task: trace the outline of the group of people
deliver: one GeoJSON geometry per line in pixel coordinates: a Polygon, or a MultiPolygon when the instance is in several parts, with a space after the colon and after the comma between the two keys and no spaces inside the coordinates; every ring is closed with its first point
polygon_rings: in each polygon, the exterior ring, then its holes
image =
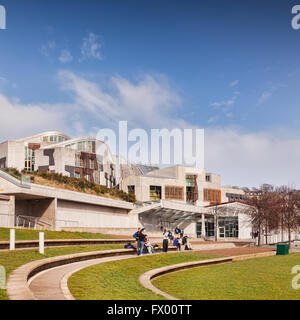
{"type": "MultiPolygon", "coordinates": [[[[186,234],[184,237],[184,232],[177,227],[176,226],[175,231],[175,238],[170,230],[164,229],[163,234],[163,246],[162,251],[167,254],[169,245],[171,244],[176,247],[178,251],[181,251],[184,246],[184,250],[192,250],[192,246],[188,240],[188,236],[186,234]]],[[[127,249],[136,249],[138,256],[142,256],[145,254],[154,254],[154,248],[158,247],[158,244],[152,245],[149,239],[145,233],[145,228],[138,228],[137,232],[133,233],[133,238],[135,238],[137,245],[136,247],[130,243],[124,246],[127,249]]]]}
{"type": "Polygon", "coordinates": [[[142,256],[145,254],[153,254],[154,252],[154,248],[159,246],[157,245],[152,246],[151,242],[150,241],[145,233],[145,228],[138,228],[137,232],[132,236],[136,239],[137,244],[137,248],[136,246],[138,256],[142,256]]]}
{"type": "Polygon", "coordinates": [[[176,228],[175,231],[176,237],[174,237],[170,231],[171,230],[167,231],[165,228],[163,235],[163,252],[167,252],[169,243],[172,243],[173,240],[173,246],[177,247],[177,251],[181,251],[182,247],[184,247],[184,250],[192,250],[192,247],[189,241],[188,240],[188,236],[186,235],[184,236],[182,231],[180,229],[176,228]],[[180,231],[178,231],[176,233],[176,229],[180,231]]]}

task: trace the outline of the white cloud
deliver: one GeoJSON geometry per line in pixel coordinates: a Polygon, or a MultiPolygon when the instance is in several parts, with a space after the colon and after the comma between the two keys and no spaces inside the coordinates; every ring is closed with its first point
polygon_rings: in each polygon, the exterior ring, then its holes
{"type": "Polygon", "coordinates": [[[61,63],[67,63],[72,61],[73,60],[73,56],[71,55],[70,51],[66,50],[62,50],[59,59],[61,63]]]}
{"type": "Polygon", "coordinates": [[[266,101],[272,97],[273,93],[268,91],[266,91],[262,93],[258,101],[258,105],[262,104],[266,101]]]}
{"type": "Polygon", "coordinates": [[[229,87],[234,87],[238,85],[239,84],[239,80],[237,80],[233,81],[232,83],[230,83],[229,87]]]}
{"type": "Polygon", "coordinates": [[[35,133],[53,129],[56,128],[62,130],[66,128],[65,123],[65,113],[60,110],[64,110],[63,105],[38,104],[21,104],[18,99],[9,100],[8,98],[1,94],[0,95],[1,128],[0,133],[0,141],[4,141],[10,139],[18,138],[35,133]]]}
{"type": "Polygon", "coordinates": [[[236,99],[234,96],[233,98],[227,101],[223,101],[215,102],[212,103],[211,106],[216,107],[226,106],[230,106],[233,105],[236,99]]]}
{"type": "Polygon", "coordinates": [[[262,183],[281,184],[298,183],[299,188],[300,174],[299,168],[300,156],[300,136],[291,138],[285,137],[275,132],[267,132],[245,133],[237,129],[226,128],[224,129],[206,129],[206,148],[205,153],[207,169],[217,173],[221,174],[222,182],[224,184],[244,186],[257,186],[262,183]]]}
{"type": "Polygon", "coordinates": [[[102,60],[102,56],[100,50],[102,48],[102,44],[99,39],[99,36],[98,36],[93,33],[89,33],[89,35],[83,39],[83,42],[81,48],[81,53],[82,57],[81,60],[84,60],[88,58],[93,58],[98,60],[102,60]]]}
{"type": "MultiPolygon", "coordinates": [[[[63,70],[59,72],[59,77],[63,89],[71,92],[75,103],[83,109],[93,113],[102,123],[107,125],[120,120],[126,120],[152,127],[154,123],[163,126],[167,126],[169,121],[168,116],[170,111],[175,109],[180,104],[181,100],[177,93],[169,86],[167,79],[162,76],[154,77],[147,75],[142,79],[136,82],[132,82],[120,76],[111,78],[110,83],[112,90],[104,90],[100,85],[80,77],[69,71],[63,70]]],[[[178,119],[178,124],[183,122],[178,119]]]]}

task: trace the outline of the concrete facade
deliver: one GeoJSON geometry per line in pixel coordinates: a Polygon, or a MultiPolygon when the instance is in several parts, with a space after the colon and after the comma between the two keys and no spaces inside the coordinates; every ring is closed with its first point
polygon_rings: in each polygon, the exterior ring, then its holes
{"type": "Polygon", "coordinates": [[[127,202],[76,192],[33,184],[24,186],[20,183],[19,185],[14,180],[10,181],[6,174],[0,171],[0,227],[14,227],[16,218],[27,219],[47,229],[56,230],[61,230],[65,228],[81,228],[85,229],[94,228],[121,228],[125,229],[136,228],[138,224],[138,219],[130,213],[133,208],[133,204],[127,202]]]}
{"type": "MultiPolygon", "coordinates": [[[[130,188],[134,186],[134,191],[138,201],[144,202],[153,200],[151,197],[150,186],[156,186],[161,188],[161,200],[169,200],[166,194],[166,187],[179,187],[183,188],[183,195],[181,199],[171,199],[182,202],[193,202],[194,205],[199,206],[203,206],[208,205],[212,202],[217,202],[221,203],[231,201],[232,196],[236,197],[236,200],[242,200],[244,196],[244,191],[240,189],[221,186],[221,180],[220,175],[206,172],[205,169],[200,169],[191,167],[177,166],[166,168],[152,171],[144,175],[137,173],[129,175],[128,174],[128,168],[122,168],[127,174],[127,176],[122,179],[120,186],[123,191],[130,192],[130,188]],[[195,201],[189,201],[189,189],[191,181],[190,177],[194,177],[194,185],[195,201]],[[216,193],[218,193],[219,201],[210,201],[206,194],[207,190],[216,193]]],[[[133,169],[132,172],[136,172],[133,169]]]]}
{"type": "Polygon", "coordinates": [[[0,168],[15,168],[20,171],[24,170],[31,171],[40,171],[44,170],[49,172],[62,174],[70,177],[83,178],[108,187],[115,187],[119,179],[114,159],[107,145],[102,141],[93,137],[88,137],[73,139],[62,133],[54,131],[52,132],[47,132],[13,141],[7,141],[0,144],[0,168]]]}

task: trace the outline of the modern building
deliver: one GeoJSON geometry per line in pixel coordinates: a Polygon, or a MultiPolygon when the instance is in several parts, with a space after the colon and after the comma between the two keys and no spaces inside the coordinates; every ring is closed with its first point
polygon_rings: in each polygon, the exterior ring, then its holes
{"type": "Polygon", "coordinates": [[[115,187],[117,183],[117,176],[118,172],[112,155],[108,146],[101,140],[91,137],[80,138],[72,139],[65,134],[54,131],[52,132],[47,132],[13,141],[7,141],[0,144],[0,168],[13,167],[20,171],[24,170],[31,171],[40,171],[44,170],[53,173],[60,173],[71,177],[82,178],[109,187],[115,187]]]}
{"type": "Polygon", "coordinates": [[[190,236],[196,238],[228,240],[250,240],[252,236],[252,226],[247,213],[249,206],[243,203],[244,191],[238,188],[222,186],[220,174],[208,173],[205,169],[182,166],[163,168],[134,164],[128,165],[123,161],[119,168],[116,164],[116,156],[111,154],[108,146],[102,141],[92,137],[73,139],[61,132],[48,132],[13,141],[7,141],[0,144],[0,223],[0,227],[26,227],[59,230],[86,231],[130,235],[139,227],[145,227],[148,234],[160,236],[163,228],[174,230],[177,226],[190,236]],[[135,194],[138,202],[135,204],[77,192],[29,183],[24,178],[21,182],[1,170],[1,168],[13,167],[19,170],[36,171],[46,171],[89,180],[110,187],[117,187],[126,192],[135,194]]]}
{"type": "Polygon", "coordinates": [[[139,165],[134,164],[130,166],[123,165],[121,168],[121,178],[120,188],[126,192],[135,194],[138,201],[142,202],[160,200],[170,200],[197,206],[206,206],[211,204],[228,202],[233,201],[240,201],[244,199],[244,191],[240,189],[228,187],[222,187],[220,175],[212,173],[207,173],[204,169],[182,166],[175,166],[162,169],[155,167],[139,165]]]}

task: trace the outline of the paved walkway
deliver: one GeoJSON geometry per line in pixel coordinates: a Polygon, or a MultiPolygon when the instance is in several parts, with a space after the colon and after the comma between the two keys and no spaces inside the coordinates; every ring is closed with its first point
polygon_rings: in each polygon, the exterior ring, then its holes
{"type": "Polygon", "coordinates": [[[30,289],[34,295],[37,300],[67,300],[62,288],[61,283],[65,276],[71,273],[79,271],[79,270],[93,265],[119,260],[127,259],[132,258],[137,256],[133,255],[128,255],[124,256],[119,256],[103,258],[96,259],[73,263],[53,268],[39,273],[31,279],[30,278],[29,285],[30,289]]]}

